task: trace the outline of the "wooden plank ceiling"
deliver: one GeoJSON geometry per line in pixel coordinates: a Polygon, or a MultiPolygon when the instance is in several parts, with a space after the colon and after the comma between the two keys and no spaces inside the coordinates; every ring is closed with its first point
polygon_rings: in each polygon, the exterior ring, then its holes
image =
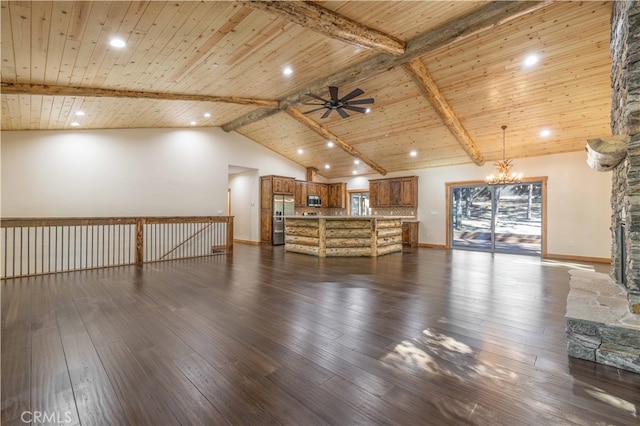
{"type": "Polygon", "coordinates": [[[383,173],[464,163],[482,164],[502,158],[502,124],[507,125],[507,156],[516,158],[582,150],[587,138],[610,134],[610,56],[609,47],[611,2],[511,2],[433,1],[213,2],[125,2],[5,1],[1,3],[2,69],[2,130],[83,129],[214,126],[237,132],[306,167],[316,167],[325,178],[340,178],[354,174],[383,173]],[[356,99],[374,97],[369,114],[350,111],[347,119],[334,112],[322,119],[324,110],[303,114],[316,107],[301,104],[312,99],[304,94],[310,91],[326,99],[331,85],[338,86],[340,97],[359,87],[365,93],[356,99]],[[117,35],[128,43],[124,49],[112,48],[108,42],[117,35]],[[530,54],[538,54],[539,62],[527,68],[523,61],[530,54]],[[542,129],[550,129],[550,137],[539,136],[542,129]],[[292,75],[282,73],[287,66],[292,68],[292,75]],[[331,138],[336,146],[326,146],[331,138]]]}

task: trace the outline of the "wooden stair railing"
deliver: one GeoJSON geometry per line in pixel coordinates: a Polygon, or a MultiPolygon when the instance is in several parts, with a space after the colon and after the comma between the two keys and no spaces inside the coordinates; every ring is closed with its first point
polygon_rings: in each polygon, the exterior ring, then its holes
{"type": "Polygon", "coordinates": [[[229,253],[233,252],[233,216],[188,216],[184,217],[46,218],[5,218],[0,221],[0,241],[2,252],[0,270],[2,279],[129,265],[229,253]]]}

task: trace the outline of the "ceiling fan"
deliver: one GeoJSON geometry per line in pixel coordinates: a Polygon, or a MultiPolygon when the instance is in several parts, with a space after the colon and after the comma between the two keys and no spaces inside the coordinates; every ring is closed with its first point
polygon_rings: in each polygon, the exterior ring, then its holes
{"type": "Polygon", "coordinates": [[[358,88],[354,90],[342,98],[338,98],[338,87],[329,85],[330,99],[328,100],[312,93],[307,93],[305,94],[320,101],[323,103],[316,103],[308,102],[304,105],[320,105],[320,107],[306,112],[304,113],[307,114],[326,108],[328,110],[320,117],[323,119],[328,117],[333,110],[336,110],[342,118],[346,118],[350,116],[345,110],[355,111],[357,112],[364,113],[368,112],[366,108],[355,106],[353,105],[373,104],[375,99],[371,98],[351,100],[354,98],[363,94],[364,94],[364,91],[358,88]]]}

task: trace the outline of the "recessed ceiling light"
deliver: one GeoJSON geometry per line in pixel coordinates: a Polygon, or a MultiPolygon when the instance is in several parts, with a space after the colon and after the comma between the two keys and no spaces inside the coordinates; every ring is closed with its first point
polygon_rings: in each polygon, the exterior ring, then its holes
{"type": "Polygon", "coordinates": [[[331,148],[335,146],[334,142],[330,141],[328,141],[327,144],[328,147],[331,148]]]}
{"type": "Polygon", "coordinates": [[[300,148],[297,150],[298,154],[302,154],[304,152],[303,149],[300,148]]]}
{"type": "Polygon", "coordinates": [[[370,113],[371,111],[371,109],[370,108],[366,108],[365,113],[370,113]]]}
{"type": "Polygon", "coordinates": [[[415,157],[417,156],[417,152],[414,150],[410,152],[410,156],[415,157]]]}
{"type": "Polygon", "coordinates": [[[532,55],[527,56],[524,61],[524,65],[528,67],[535,65],[539,60],[539,59],[538,55],[534,54],[530,54],[532,55]]]}
{"type": "Polygon", "coordinates": [[[207,112],[208,113],[204,113],[204,117],[206,118],[210,118],[211,116],[211,114],[207,112]]]}
{"type": "Polygon", "coordinates": [[[80,126],[80,123],[76,121],[72,122],[69,124],[73,127],[77,127],[80,126]]]}
{"type": "Polygon", "coordinates": [[[117,38],[113,38],[115,39],[111,39],[110,44],[112,47],[119,48],[123,48],[126,46],[126,42],[124,40],[117,38]]]}
{"type": "Polygon", "coordinates": [[[329,164],[325,164],[324,168],[325,166],[325,169],[330,169],[330,165],[329,164]]]}
{"type": "Polygon", "coordinates": [[[283,70],[283,74],[287,76],[292,74],[293,72],[292,68],[288,66],[286,66],[283,70]]]}
{"type": "Polygon", "coordinates": [[[191,121],[190,124],[191,126],[195,126],[197,124],[196,121],[191,121]]]}
{"type": "Polygon", "coordinates": [[[79,110],[75,112],[75,115],[78,116],[85,116],[85,112],[80,110],[79,110]]]}
{"type": "Polygon", "coordinates": [[[539,133],[541,137],[549,137],[551,135],[551,131],[548,129],[544,129],[539,133]]]}
{"type": "Polygon", "coordinates": [[[357,175],[359,173],[355,170],[353,170],[352,173],[353,175],[357,175]]]}
{"type": "Polygon", "coordinates": [[[355,165],[359,165],[360,164],[360,160],[356,159],[355,158],[354,163],[355,165]]]}

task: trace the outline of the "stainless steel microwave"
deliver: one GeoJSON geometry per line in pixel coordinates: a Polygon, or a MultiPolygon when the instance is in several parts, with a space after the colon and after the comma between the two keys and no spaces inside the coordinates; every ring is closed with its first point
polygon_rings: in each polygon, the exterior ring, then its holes
{"type": "Polygon", "coordinates": [[[310,194],[307,198],[307,205],[310,207],[320,207],[321,205],[321,200],[319,196],[311,195],[310,194]]]}

